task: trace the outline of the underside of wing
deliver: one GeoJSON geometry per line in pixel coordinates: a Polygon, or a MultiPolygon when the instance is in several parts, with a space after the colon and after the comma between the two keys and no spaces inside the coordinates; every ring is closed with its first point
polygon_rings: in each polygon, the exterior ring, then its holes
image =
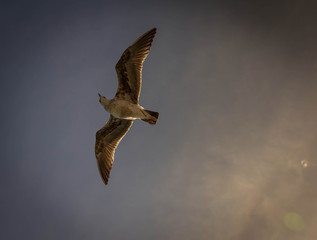
{"type": "Polygon", "coordinates": [[[110,175],[110,171],[113,165],[115,149],[121,140],[130,128],[133,122],[132,120],[128,120],[120,119],[116,118],[111,115],[109,120],[107,124],[96,133],[95,156],[96,154],[97,163],[99,171],[104,183],[107,184],[110,175]]]}
{"type": "Polygon", "coordinates": [[[154,37],[156,33],[156,28],[154,28],[144,34],[133,43],[130,47],[125,50],[120,59],[116,65],[116,69],[118,78],[118,87],[117,92],[115,98],[120,99],[127,100],[137,104],[138,102],[141,89],[142,81],[142,71],[143,63],[145,59],[149,53],[154,37]]]}

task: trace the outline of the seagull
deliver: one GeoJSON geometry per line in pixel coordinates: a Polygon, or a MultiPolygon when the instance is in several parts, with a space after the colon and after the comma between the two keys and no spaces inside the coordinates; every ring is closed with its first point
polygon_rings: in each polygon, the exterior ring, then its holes
{"type": "Polygon", "coordinates": [[[129,130],[132,124],[135,119],[140,119],[154,126],[158,122],[159,113],[145,109],[139,105],[139,98],[142,82],[142,71],[143,63],[149,52],[156,32],[156,28],[153,28],[137,39],[131,46],[126,49],[117,63],[115,68],[117,73],[118,81],[118,87],[114,98],[110,100],[99,94],[99,101],[106,111],[110,113],[110,117],[107,123],[104,127],[97,131],[96,135],[95,154],[100,175],[105,185],[107,185],[114,159],[115,150],[122,139],[129,130]]]}

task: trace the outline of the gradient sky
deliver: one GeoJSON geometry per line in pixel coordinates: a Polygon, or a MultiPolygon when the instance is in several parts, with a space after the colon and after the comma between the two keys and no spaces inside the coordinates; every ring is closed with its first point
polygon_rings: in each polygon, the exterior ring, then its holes
{"type": "Polygon", "coordinates": [[[159,239],[270,240],[308,240],[317,238],[317,56],[316,1],[146,1],[38,1],[1,1],[0,9],[1,151],[0,239],[159,239]],[[114,96],[117,86],[115,66],[124,50],[142,34],[153,27],[159,28],[151,50],[144,64],[140,104],[148,109],[160,112],[159,123],[153,126],[137,120],[116,151],[115,160],[108,186],[104,185],[99,175],[94,154],[95,134],[110,118],[98,102],[98,92],[110,98],[114,96]]]}

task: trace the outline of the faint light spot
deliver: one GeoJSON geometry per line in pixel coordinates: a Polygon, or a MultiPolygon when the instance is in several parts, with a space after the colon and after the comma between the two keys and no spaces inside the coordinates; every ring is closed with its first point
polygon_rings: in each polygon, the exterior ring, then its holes
{"type": "Polygon", "coordinates": [[[307,160],[305,159],[303,160],[301,160],[301,165],[304,167],[302,168],[307,168],[308,166],[309,165],[307,160]]]}
{"type": "Polygon", "coordinates": [[[299,231],[303,229],[304,227],[304,222],[302,218],[299,214],[295,213],[287,213],[284,217],[284,223],[286,227],[294,231],[299,231]]]}

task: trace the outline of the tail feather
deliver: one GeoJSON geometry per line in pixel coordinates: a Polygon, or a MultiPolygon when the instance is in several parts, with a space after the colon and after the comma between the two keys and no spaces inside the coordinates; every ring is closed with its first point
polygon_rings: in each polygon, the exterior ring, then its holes
{"type": "Polygon", "coordinates": [[[152,117],[148,117],[140,120],[147,122],[152,125],[155,125],[158,119],[159,115],[159,113],[157,112],[147,110],[143,110],[147,113],[152,117]]]}
{"type": "Polygon", "coordinates": [[[159,113],[157,112],[152,111],[148,110],[145,110],[146,112],[155,118],[158,119],[159,115],[159,113]]]}

